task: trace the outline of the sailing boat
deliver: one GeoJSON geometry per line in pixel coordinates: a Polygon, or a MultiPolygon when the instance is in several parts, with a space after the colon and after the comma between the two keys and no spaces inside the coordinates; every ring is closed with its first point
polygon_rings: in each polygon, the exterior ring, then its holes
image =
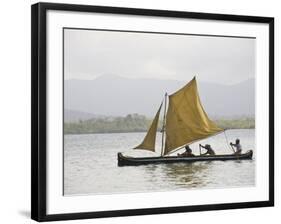
{"type": "MultiPolygon", "coordinates": [[[[157,157],[128,157],[119,152],[118,155],[118,166],[131,165],[138,165],[154,163],[194,162],[195,161],[223,160],[252,159],[253,151],[251,150],[243,154],[237,155],[232,154],[222,155],[202,156],[202,155],[190,157],[169,156],[170,154],[176,152],[185,146],[195,142],[218,134],[225,131],[225,130],[218,127],[214,122],[209,119],[207,114],[204,110],[200,100],[195,76],[190,82],[176,92],[169,96],[165,93],[164,106],[164,112],[162,134],[162,138],[161,155],[157,157]],[[169,101],[167,111],[166,113],[167,96],[169,101]]],[[[156,136],[159,118],[163,102],[161,104],[142,143],[135,147],[134,149],[141,149],[155,152],[155,146],[156,136]]]]}

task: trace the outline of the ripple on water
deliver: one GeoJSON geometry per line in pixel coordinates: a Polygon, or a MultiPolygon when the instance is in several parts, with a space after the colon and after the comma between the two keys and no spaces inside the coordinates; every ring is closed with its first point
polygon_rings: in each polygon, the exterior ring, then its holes
{"type": "MultiPolygon", "coordinates": [[[[64,141],[64,191],[66,195],[126,193],[133,192],[164,191],[209,188],[224,188],[254,186],[255,182],[255,160],[247,161],[211,161],[190,163],[162,164],[152,164],[143,166],[129,167],[117,167],[117,152],[125,152],[125,154],[135,156],[155,156],[158,154],[147,151],[129,150],[142,141],[145,133],[118,133],[116,134],[100,134],[78,135],[66,135],[64,141]]],[[[251,149],[255,149],[255,134],[254,130],[227,130],[228,139],[232,141],[239,137],[244,150],[251,149]]],[[[199,153],[198,144],[211,144],[217,154],[222,154],[231,153],[230,149],[226,146],[224,135],[221,134],[206,140],[190,145],[196,155],[199,153]]],[[[160,148],[161,141],[160,134],[157,138],[157,148],[160,148]]]]}

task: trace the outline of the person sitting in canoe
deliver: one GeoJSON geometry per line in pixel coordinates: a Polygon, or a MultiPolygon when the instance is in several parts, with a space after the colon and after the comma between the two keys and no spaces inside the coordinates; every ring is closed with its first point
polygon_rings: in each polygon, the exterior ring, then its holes
{"type": "Polygon", "coordinates": [[[192,157],[195,155],[192,153],[192,149],[188,146],[190,145],[186,145],[185,148],[186,151],[180,154],[178,154],[178,156],[185,157],[192,157]]]}
{"type": "Polygon", "coordinates": [[[207,144],[204,146],[200,144],[199,145],[199,146],[207,150],[206,153],[200,154],[203,155],[215,155],[215,153],[211,146],[212,145],[207,144]]]}
{"type": "Polygon", "coordinates": [[[240,155],[242,151],[242,147],[240,143],[240,140],[238,139],[237,138],[234,145],[231,141],[230,144],[230,145],[235,147],[236,149],[237,150],[233,153],[236,155],[240,155]]]}

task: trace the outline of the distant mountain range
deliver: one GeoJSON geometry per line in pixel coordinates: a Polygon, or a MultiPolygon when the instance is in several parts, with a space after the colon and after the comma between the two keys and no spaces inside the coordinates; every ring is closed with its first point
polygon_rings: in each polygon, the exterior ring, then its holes
{"type": "MultiPolygon", "coordinates": [[[[101,116],[124,116],[128,114],[138,113],[150,117],[154,116],[166,92],[170,94],[176,91],[185,85],[189,80],[185,82],[172,80],[140,79],[133,79],[112,75],[104,75],[92,80],[65,80],[64,87],[64,95],[65,121],[72,121],[83,120],[101,116]]],[[[225,117],[255,116],[255,79],[250,79],[234,85],[225,85],[198,81],[198,87],[201,100],[204,108],[209,115],[214,118],[225,117]]]]}

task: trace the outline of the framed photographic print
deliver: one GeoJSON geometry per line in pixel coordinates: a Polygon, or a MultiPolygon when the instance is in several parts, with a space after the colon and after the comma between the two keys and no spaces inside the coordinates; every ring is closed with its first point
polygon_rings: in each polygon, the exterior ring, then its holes
{"type": "Polygon", "coordinates": [[[143,9],[43,3],[32,5],[32,218],[38,221],[45,221],[167,213],[274,206],[274,18],[143,9]]]}

